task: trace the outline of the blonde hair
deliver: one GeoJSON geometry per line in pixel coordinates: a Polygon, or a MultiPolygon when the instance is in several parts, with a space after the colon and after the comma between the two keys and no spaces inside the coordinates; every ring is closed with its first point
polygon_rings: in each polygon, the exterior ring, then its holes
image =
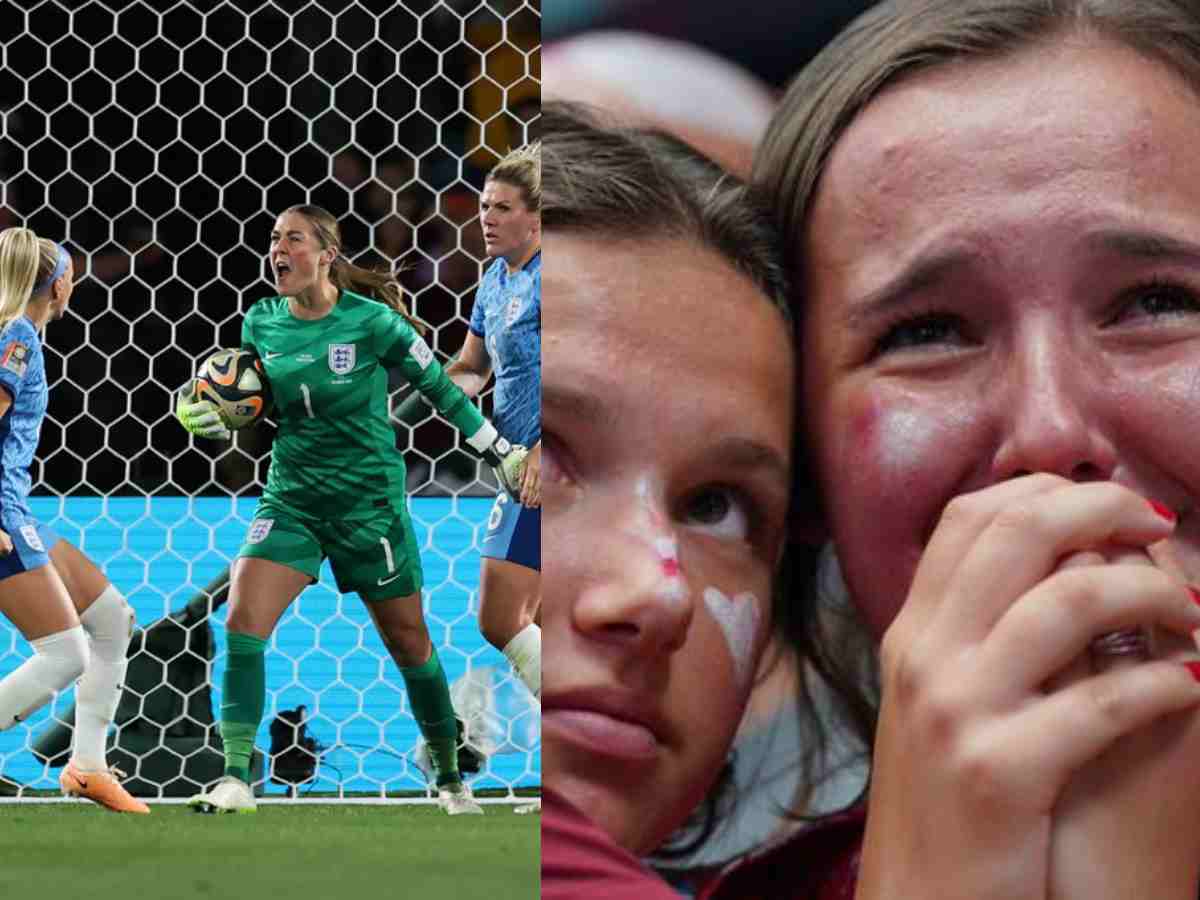
{"type": "MultiPolygon", "coordinates": [[[[11,323],[24,315],[33,289],[43,264],[44,250],[42,243],[32,230],[20,227],[11,227],[0,231],[0,333],[6,330],[11,323]]],[[[52,248],[53,260],[47,272],[52,272],[57,262],[57,249],[52,242],[48,242],[52,248]]]]}
{"type": "Polygon", "coordinates": [[[523,147],[509,151],[487,174],[485,181],[497,181],[517,187],[521,192],[523,202],[530,211],[540,213],[542,204],[541,167],[541,142],[537,141],[523,147]]]}
{"type": "Polygon", "coordinates": [[[283,214],[295,213],[304,217],[312,226],[315,235],[323,250],[334,247],[337,253],[330,268],[330,280],[341,290],[349,290],[366,295],[386,305],[402,315],[419,334],[424,335],[427,327],[410,312],[404,302],[402,288],[393,272],[386,268],[374,269],[354,265],[341,251],[342,243],[339,225],[335,217],[322,207],[306,204],[289,207],[283,214]]]}

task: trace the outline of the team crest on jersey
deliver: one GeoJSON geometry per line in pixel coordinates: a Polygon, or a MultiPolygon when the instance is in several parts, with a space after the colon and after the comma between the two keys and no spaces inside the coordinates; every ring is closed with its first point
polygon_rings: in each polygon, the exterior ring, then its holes
{"type": "Polygon", "coordinates": [[[266,539],[274,523],[274,519],[265,519],[257,518],[252,522],[245,542],[252,544],[256,544],[261,542],[266,539]]]}
{"type": "Polygon", "coordinates": [[[13,372],[19,377],[23,377],[27,369],[28,361],[29,347],[20,341],[12,340],[5,348],[0,358],[0,366],[13,372]]]}
{"type": "Polygon", "coordinates": [[[513,295],[510,299],[506,309],[504,324],[506,328],[511,327],[517,319],[522,306],[522,299],[520,295],[513,295]]]}
{"type": "Polygon", "coordinates": [[[338,343],[328,345],[328,362],[330,370],[337,375],[344,375],[349,373],[354,369],[356,361],[356,348],[354,344],[346,344],[338,343]]]}

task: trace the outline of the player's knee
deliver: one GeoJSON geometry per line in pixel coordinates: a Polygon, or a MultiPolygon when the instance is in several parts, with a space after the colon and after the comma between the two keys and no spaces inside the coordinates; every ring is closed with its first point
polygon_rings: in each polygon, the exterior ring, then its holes
{"type": "Polygon", "coordinates": [[[412,667],[421,665],[428,660],[431,650],[431,640],[424,624],[416,625],[391,626],[383,637],[389,652],[398,664],[403,667],[412,667]]]}

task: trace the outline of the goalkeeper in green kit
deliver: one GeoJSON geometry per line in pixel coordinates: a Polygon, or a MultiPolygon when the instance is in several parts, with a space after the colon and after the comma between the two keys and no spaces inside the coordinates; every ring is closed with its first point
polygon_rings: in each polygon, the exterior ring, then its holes
{"type": "MultiPolygon", "coordinates": [[[[188,804],[204,812],[253,812],[256,805],[248,777],[253,746],[265,705],[264,648],[281,615],[305,587],[317,580],[322,559],[329,557],[339,591],[359,593],[403,678],[412,710],[434,760],[440,806],[450,814],[482,812],[457,770],[457,726],[446,679],[424,622],[421,598],[422,572],[405,493],[406,468],[389,419],[388,370],[399,370],[466,438],[508,489],[518,491],[524,448],[510,446],[445,374],[420,334],[423,327],[406,312],[394,275],[355,266],[341,254],[340,230],[333,216],[316,206],[295,206],[278,216],[271,236],[270,259],[279,295],[257,301],[243,320],[242,347],[259,356],[271,387],[278,426],[266,488],[232,571],[220,725],[226,760],[225,777],[188,804]]],[[[186,429],[199,436],[226,440],[230,434],[213,404],[181,395],[176,413],[186,429]]]]}

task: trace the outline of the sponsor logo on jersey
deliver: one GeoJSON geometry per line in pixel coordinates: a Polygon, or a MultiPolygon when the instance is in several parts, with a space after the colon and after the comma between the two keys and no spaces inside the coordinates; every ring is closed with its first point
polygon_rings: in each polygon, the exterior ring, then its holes
{"type": "Polygon", "coordinates": [[[264,354],[264,359],[267,361],[273,360],[283,355],[281,352],[269,352],[269,351],[264,354]]]}
{"type": "Polygon", "coordinates": [[[514,295],[510,297],[506,310],[504,324],[506,328],[511,327],[517,319],[522,306],[522,298],[518,295],[514,295]]]}
{"type": "Polygon", "coordinates": [[[34,526],[30,525],[21,525],[20,531],[26,542],[32,549],[38,552],[45,552],[45,548],[40,539],[34,526]]]}
{"type": "Polygon", "coordinates": [[[253,521],[251,525],[246,539],[247,543],[256,544],[261,542],[266,539],[274,523],[274,519],[264,519],[258,518],[253,521]]]}
{"type": "Polygon", "coordinates": [[[434,358],[433,352],[423,338],[417,336],[414,340],[409,349],[409,354],[417,363],[422,372],[433,362],[434,358]]]}
{"type": "Polygon", "coordinates": [[[20,341],[13,340],[6,346],[0,359],[0,366],[13,372],[19,377],[23,377],[26,371],[28,363],[29,347],[20,341]]]}
{"type": "Polygon", "coordinates": [[[356,361],[356,349],[354,344],[335,343],[328,345],[328,364],[331,371],[337,375],[344,375],[349,373],[354,369],[356,361]]]}

